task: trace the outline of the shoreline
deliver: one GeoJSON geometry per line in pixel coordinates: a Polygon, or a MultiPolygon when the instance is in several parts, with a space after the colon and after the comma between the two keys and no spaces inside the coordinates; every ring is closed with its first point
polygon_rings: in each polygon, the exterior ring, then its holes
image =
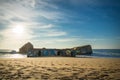
{"type": "Polygon", "coordinates": [[[0,57],[0,59],[24,59],[28,58],[26,59],[35,58],[33,59],[38,58],[88,58],[101,59],[101,58],[106,59],[120,59],[120,57],[107,57],[95,56],[86,56],[74,57],[68,57],[56,56],[47,56],[35,57],[29,57],[25,56],[27,57],[0,57]]]}
{"type": "Polygon", "coordinates": [[[120,62],[119,64],[120,58],[81,58],[63,57],[42,57],[38,58],[36,57],[34,58],[0,58],[0,79],[4,79],[21,80],[41,80],[39,79],[46,80],[81,80],[86,80],[84,79],[95,80],[115,80],[120,79],[120,62]]]}

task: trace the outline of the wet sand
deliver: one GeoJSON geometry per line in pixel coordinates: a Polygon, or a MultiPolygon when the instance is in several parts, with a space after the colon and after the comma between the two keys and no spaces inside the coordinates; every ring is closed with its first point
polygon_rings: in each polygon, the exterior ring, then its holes
{"type": "Polygon", "coordinates": [[[120,80],[120,59],[110,58],[104,59],[106,58],[79,58],[61,57],[43,57],[39,58],[30,58],[10,59],[0,59],[0,80],[120,80]]]}

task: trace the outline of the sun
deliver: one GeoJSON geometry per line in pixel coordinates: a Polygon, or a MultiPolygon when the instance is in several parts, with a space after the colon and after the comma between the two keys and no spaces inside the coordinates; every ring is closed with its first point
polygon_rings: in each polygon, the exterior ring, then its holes
{"type": "Polygon", "coordinates": [[[13,33],[18,34],[22,34],[24,31],[24,29],[22,25],[18,25],[16,26],[12,29],[12,31],[13,33]]]}

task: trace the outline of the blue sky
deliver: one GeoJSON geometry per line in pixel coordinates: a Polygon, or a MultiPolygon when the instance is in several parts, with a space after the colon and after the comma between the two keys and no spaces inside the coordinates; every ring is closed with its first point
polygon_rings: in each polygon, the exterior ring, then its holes
{"type": "Polygon", "coordinates": [[[19,48],[28,41],[34,44],[35,47],[59,48],[62,48],[80,46],[88,44],[92,45],[93,48],[106,49],[120,49],[120,32],[119,34],[120,26],[120,0],[0,0],[0,48],[3,49],[7,48],[8,49],[17,49],[19,48]]]}

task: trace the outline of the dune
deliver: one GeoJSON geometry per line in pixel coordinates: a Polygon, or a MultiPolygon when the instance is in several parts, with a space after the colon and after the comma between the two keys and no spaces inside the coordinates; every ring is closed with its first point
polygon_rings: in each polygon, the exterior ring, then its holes
{"type": "Polygon", "coordinates": [[[120,78],[120,59],[118,58],[80,58],[62,57],[40,57],[38,58],[19,58],[21,59],[13,58],[1,58],[0,61],[0,80],[119,80],[120,78]]]}

